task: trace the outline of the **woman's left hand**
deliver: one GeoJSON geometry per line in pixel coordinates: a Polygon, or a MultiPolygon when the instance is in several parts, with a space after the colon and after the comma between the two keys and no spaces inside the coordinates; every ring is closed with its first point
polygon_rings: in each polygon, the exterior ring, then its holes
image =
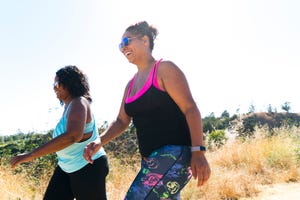
{"type": "Polygon", "coordinates": [[[200,151],[196,152],[192,152],[191,164],[192,174],[194,178],[194,179],[198,178],[198,182],[197,186],[199,187],[205,184],[209,178],[211,174],[211,172],[210,167],[204,154],[204,152],[200,151]]]}

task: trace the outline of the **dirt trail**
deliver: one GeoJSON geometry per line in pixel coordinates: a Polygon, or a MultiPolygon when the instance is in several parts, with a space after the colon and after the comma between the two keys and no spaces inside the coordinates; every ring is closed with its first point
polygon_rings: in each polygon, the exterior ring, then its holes
{"type": "Polygon", "coordinates": [[[278,184],[275,184],[271,186],[263,186],[261,189],[262,192],[256,197],[252,198],[245,198],[242,200],[300,200],[300,183],[282,183],[278,184]]]}

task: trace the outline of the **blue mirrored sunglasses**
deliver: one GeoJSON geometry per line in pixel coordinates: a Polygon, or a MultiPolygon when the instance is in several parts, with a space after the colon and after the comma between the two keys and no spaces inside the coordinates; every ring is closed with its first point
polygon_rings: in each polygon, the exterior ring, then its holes
{"type": "Polygon", "coordinates": [[[124,37],[119,45],[119,50],[121,51],[123,47],[130,45],[129,44],[132,39],[133,39],[138,37],[134,37],[128,38],[129,37],[124,37]]]}

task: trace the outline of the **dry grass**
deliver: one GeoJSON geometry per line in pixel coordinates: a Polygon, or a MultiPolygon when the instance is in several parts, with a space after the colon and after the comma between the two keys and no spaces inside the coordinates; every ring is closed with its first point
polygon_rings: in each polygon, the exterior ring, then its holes
{"type": "MultiPolygon", "coordinates": [[[[110,166],[110,172],[107,178],[107,198],[113,200],[118,199],[123,200],[127,191],[127,190],[138,172],[139,168],[139,162],[135,165],[134,166],[126,164],[121,162],[120,159],[117,159],[108,155],[110,166]]],[[[136,158],[132,158],[136,160],[138,159],[136,158]]]]}
{"type": "Polygon", "coordinates": [[[14,175],[12,171],[7,169],[2,166],[0,168],[0,199],[7,200],[38,200],[42,199],[42,197],[43,191],[46,186],[46,180],[50,179],[48,178],[50,177],[44,177],[40,183],[41,184],[37,185],[32,181],[29,181],[29,177],[25,177],[24,174],[20,174],[14,175]]]}
{"type": "MultiPolygon", "coordinates": [[[[247,197],[254,197],[259,193],[262,185],[272,184],[286,182],[296,182],[300,181],[300,129],[293,128],[291,129],[277,129],[273,137],[266,137],[267,131],[263,129],[258,129],[255,133],[255,138],[244,141],[235,140],[235,142],[226,145],[221,148],[207,152],[207,158],[211,166],[212,171],[212,175],[208,182],[201,188],[196,188],[196,181],[192,179],[182,191],[181,200],[196,200],[200,199],[207,200],[235,200],[247,197]]],[[[13,175],[11,170],[0,166],[0,198],[6,200],[40,200],[50,177],[44,177],[37,186],[33,181],[28,181],[28,178],[21,174],[13,175]]],[[[135,177],[139,168],[139,163],[133,166],[125,163],[122,160],[109,156],[110,169],[110,173],[107,180],[107,191],[108,199],[116,200],[123,199],[128,188],[135,177]]]]}

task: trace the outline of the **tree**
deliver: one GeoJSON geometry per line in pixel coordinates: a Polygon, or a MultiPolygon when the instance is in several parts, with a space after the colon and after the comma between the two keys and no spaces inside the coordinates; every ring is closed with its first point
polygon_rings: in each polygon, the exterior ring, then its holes
{"type": "Polygon", "coordinates": [[[272,104],[269,104],[267,109],[268,113],[273,113],[273,109],[271,105],[272,104]]]}
{"type": "Polygon", "coordinates": [[[226,110],[222,112],[224,113],[221,114],[221,118],[229,118],[230,116],[229,112],[226,110]]]}
{"type": "Polygon", "coordinates": [[[291,109],[290,102],[285,102],[285,103],[281,105],[281,108],[288,113],[290,110],[291,109]]]}
{"type": "Polygon", "coordinates": [[[248,110],[250,114],[251,113],[255,113],[255,107],[251,102],[251,105],[250,105],[248,110]]]}

